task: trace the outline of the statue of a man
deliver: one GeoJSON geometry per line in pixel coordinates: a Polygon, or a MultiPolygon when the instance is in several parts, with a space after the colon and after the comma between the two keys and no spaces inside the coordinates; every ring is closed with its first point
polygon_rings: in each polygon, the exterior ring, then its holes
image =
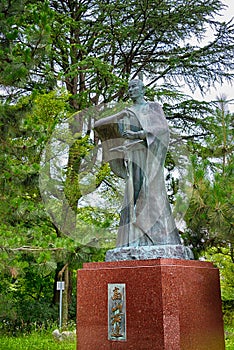
{"type": "Polygon", "coordinates": [[[101,119],[95,123],[95,129],[101,138],[105,153],[109,153],[108,160],[113,171],[119,176],[125,178],[126,182],[124,201],[122,209],[116,247],[139,246],[166,245],[180,245],[181,243],[171,210],[166,191],[164,179],[164,164],[169,142],[169,128],[161,106],[157,103],[153,102],[147,102],[144,98],[144,86],[142,80],[131,80],[129,84],[128,91],[129,95],[133,102],[132,106],[123,110],[119,113],[106,118],[101,119]]]}

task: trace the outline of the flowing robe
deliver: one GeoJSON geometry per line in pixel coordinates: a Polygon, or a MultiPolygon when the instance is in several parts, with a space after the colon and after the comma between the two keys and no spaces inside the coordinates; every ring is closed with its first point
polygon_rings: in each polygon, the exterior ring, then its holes
{"type": "Polygon", "coordinates": [[[104,146],[105,153],[108,154],[108,160],[112,169],[117,175],[126,178],[126,183],[124,201],[122,208],[117,240],[117,247],[126,246],[130,246],[176,244],[181,244],[180,238],[174,220],[171,210],[166,191],[164,179],[164,164],[169,142],[169,131],[167,122],[161,107],[158,103],[147,103],[140,105],[135,105],[114,116],[102,119],[96,123],[95,128],[99,134],[104,146]],[[121,137],[126,130],[131,130],[135,132],[144,132],[144,139],[138,138],[132,140],[121,137]]]}

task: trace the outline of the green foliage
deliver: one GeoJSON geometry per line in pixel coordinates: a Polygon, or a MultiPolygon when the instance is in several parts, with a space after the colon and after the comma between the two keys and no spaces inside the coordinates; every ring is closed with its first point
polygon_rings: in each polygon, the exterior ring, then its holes
{"type": "Polygon", "coordinates": [[[57,319],[57,308],[52,304],[53,288],[52,289],[54,278],[54,266],[46,267],[46,263],[42,264],[38,264],[37,260],[31,255],[20,254],[11,256],[12,262],[8,259],[5,264],[0,285],[0,293],[2,302],[0,309],[0,316],[1,324],[0,331],[11,334],[17,334],[20,332],[28,332],[32,330],[35,324],[47,326],[49,321],[57,319]]]}
{"type": "MultiPolygon", "coordinates": [[[[50,50],[50,39],[51,23],[53,16],[52,12],[47,1],[41,1],[36,4],[34,1],[14,1],[13,3],[7,0],[3,0],[1,3],[0,11],[1,41],[0,59],[1,63],[0,69],[1,73],[1,79],[0,83],[4,86],[14,86],[20,88],[25,88],[25,86],[39,85],[40,80],[34,81],[33,70],[42,65],[46,68],[45,58],[50,50]]],[[[50,82],[49,76],[44,76],[44,81],[50,82]]]]}
{"type": "Polygon", "coordinates": [[[229,326],[225,327],[225,346],[226,350],[233,350],[234,348],[234,335],[233,326],[229,326]]]}
{"type": "Polygon", "coordinates": [[[207,250],[204,254],[205,258],[213,263],[219,269],[220,275],[221,295],[223,304],[224,320],[225,324],[233,329],[234,329],[234,263],[233,246],[229,245],[229,247],[214,247],[207,250]]]}
{"type": "Polygon", "coordinates": [[[221,100],[213,115],[207,118],[209,122],[208,135],[202,142],[194,142],[190,144],[191,152],[193,152],[194,182],[193,194],[189,209],[186,215],[186,221],[188,228],[188,233],[190,241],[197,251],[205,249],[203,247],[220,244],[222,246],[228,241],[233,247],[233,205],[234,201],[233,192],[233,182],[234,178],[233,165],[233,132],[232,119],[233,115],[229,113],[226,108],[228,105],[227,101],[221,100]]]}
{"type": "Polygon", "coordinates": [[[218,267],[221,275],[220,283],[221,283],[222,300],[225,301],[234,301],[234,264],[232,248],[231,246],[230,248],[226,247],[222,248],[218,247],[214,247],[210,249],[209,249],[205,252],[205,256],[209,261],[213,262],[216,267],[218,267]]]}
{"type": "MultiPolygon", "coordinates": [[[[1,105],[2,112],[1,117],[2,126],[1,135],[4,141],[1,144],[1,160],[2,164],[1,183],[1,189],[5,196],[10,193],[12,188],[16,202],[17,200],[16,192],[21,193],[21,198],[27,200],[31,199],[32,202],[38,201],[39,194],[37,186],[37,182],[40,165],[39,165],[41,153],[49,136],[53,130],[55,125],[59,118],[66,116],[66,103],[67,95],[59,92],[52,92],[49,94],[32,96],[31,98],[22,98],[16,105],[12,106],[6,103],[1,105]]],[[[20,203],[15,202],[18,207],[20,203]]]]}
{"type": "Polygon", "coordinates": [[[93,248],[87,252],[82,246],[69,237],[62,235],[53,224],[47,214],[39,189],[39,178],[41,155],[58,121],[67,119],[69,115],[68,94],[63,91],[56,90],[49,93],[34,93],[30,96],[21,98],[18,102],[12,105],[6,102],[1,105],[1,127],[0,131],[2,139],[0,160],[2,167],[0,178],[0,215],[1,219],[0,230],[0,257],[1,275],[0,292],[3,302],[0,312],[1,323],[5,331],[13,332],[31,330],[35,322],[46,325],[49,320],[56,320],[58,316],[58,311],[55,298],[54,282],[58,279],[57,273],[67,264],[72,268],[77,269],[83,260],[91,260],[92,255],[99,257],[99,252],[93,248]]]}
{"type": "Polygon", "coordinates": [[[178,2],[172,1],[161,1],[157,3],[151,0],[143,3],[133,0],[127,0],[124,4],[120,1],[106,1],[86,0],[77,3],[66,0],[48,1],[22,1],[12,2],[5,0],[1,6],[1,22],[2,32],[0,57],[1,57],[2,86],[17,86],[26,91],[45,87],[50,90],[60,81],[64,82],[68,91],[72,94],[71,104],[77,111],[102,101],[107,102],[117,98],[126,97],[126,79],[143,74],[147,77],[148,86],[161,93],[162,87],[155,86],[157,82],[164,78],[165,89],[173,82],[171,90],[176,90],[175,84],[183,81],[192,88],[199,87],[203,92],[204,82],[207,87],[218,81],[228,80],[232,78],[233,27],[232,23],[222,23],[213,18],[225,7],[221,0],[199,0],[178,2]],[[202,43],[206,32],[210,27],[214,33],[214,40],[207,44],[202,43]]]}

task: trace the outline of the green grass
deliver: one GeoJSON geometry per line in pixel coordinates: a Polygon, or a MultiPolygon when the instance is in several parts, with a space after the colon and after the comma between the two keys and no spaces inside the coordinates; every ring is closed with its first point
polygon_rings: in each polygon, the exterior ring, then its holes
{"type": "Polygon", "coordinates": [[[51,332],[33,332],[33,333],[16,337],[2,336],[0,338],[0,349],[3,350],[61,350],[76,350],[76,342],[70,340],[58,341],[54,339],[51,332]]]}

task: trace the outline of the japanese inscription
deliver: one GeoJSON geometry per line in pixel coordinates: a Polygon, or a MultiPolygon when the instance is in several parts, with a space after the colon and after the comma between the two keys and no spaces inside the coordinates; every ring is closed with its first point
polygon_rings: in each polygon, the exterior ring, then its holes
{"type": "Polygon", "coordinates": [[[116,341],[126,340],[126,288],[125,284],[108,284],[108,339],[116,341]]]}

